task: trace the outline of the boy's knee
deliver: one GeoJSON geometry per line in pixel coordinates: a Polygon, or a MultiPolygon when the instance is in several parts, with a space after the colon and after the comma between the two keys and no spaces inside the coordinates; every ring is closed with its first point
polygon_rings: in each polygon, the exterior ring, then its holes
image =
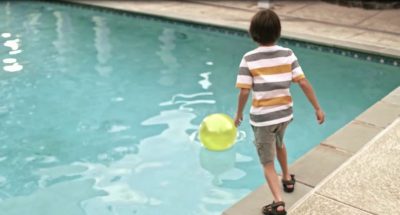
{"type": "Polygon", "coordinates": [[[277,151],[284,150],[285,148],[285,144],[282,144],[280,147],[277,143],[276,148],[277,151]]]}
{"type": "Polygon", "coordinates": [[[263,161],[261,162],[263,167],[265,167],[263,168],[267,167],[271,165],[274,165],[274,160],[272,159],[263,159],[265,160],[261,160],[263,161]]]}

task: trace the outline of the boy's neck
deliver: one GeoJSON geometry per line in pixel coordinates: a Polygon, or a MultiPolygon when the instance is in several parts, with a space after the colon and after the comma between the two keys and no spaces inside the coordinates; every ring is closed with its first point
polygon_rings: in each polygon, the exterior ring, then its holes
{"type": "Polygon", "coordinates": [[[275,43],[272,43],[268,44],[259,44],[259,47],[271,47],[277,45],[275,43]]]}

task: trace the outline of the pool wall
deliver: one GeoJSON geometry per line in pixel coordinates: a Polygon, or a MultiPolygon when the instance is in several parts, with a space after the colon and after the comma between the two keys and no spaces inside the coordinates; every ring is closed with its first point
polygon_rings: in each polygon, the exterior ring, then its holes
{"type": "MultiPolygon", "coordinates": [[[[386,96],[377,102],[346,125],[330,136],[299,159],[290,166],[291,172],[295,173],[298,181],[295,193],[288,195],[284,194],[284,198],[289,208],[300,199],[312,190],[322,181],[362,148],[366,144],[398,118],[400,115],[400,86],[386,96]]],[[[121,13],[131,16],[139,16],[146,19],[154,19],[166,22],[184,24],[196,28],[241,36],[247,36],[247,24],[243,24],[233,25],[229,23],[220,23],[208,20],[195,20],[174,14],[169,14],[168,11],[150,12],[145,10],[128,7],[121,3],[94,1],[59,1],[58,3],[66,4],[78,7],[86,7],[98,10],[103,10],[114,13],[121,13]],[[80,4],[71,4],[71,2],[76,3],[80,4]]],[[[288,34],[283,31],[282,43],[316,50],[329,52],[369,61],[400,67],[400,59],[399,54],[366,45],[361,45],[349,42],[345,43],[339,41],[331,40],[326,41],[318,37],[311,37],[298,34],[288,34]]],[[[246,214],[251,215],[260,214],[261,206],[265,204],[267,200],[272,198],[269,193],[267,185],[264,184],[228,209],[222,214],[227,215],[246,214]]]]}

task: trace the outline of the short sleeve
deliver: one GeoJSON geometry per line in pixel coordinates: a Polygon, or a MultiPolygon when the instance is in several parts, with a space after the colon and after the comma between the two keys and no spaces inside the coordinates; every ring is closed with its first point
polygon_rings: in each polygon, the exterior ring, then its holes
{"type": "Polygon", "coordinates": [[[293,82],[297,82],[305,78],[304,72],[303,71],[301,67],[298,62],[298,60],[294,53],[291,50],[291,56],[290,54],[291,62],[292,80],[293,82]]]}
{"type": "Polygon", "coordinates": [[[253,78],[250,71],[248,66],[244,57],[243,57],[240,64],[239,69],[238,75],[237,76],[236,87],[238,88],[251,89],[253,84],[253,78]]]}

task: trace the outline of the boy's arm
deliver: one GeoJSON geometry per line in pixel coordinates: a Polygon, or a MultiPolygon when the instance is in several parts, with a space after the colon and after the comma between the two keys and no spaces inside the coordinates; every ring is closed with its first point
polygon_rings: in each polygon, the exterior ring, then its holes
{"type": "Polygon", "coordinates": [[[250,89],[241,88],[238,97],[238,103],[237,110],[235,118],[235,126],[238,127],[243,119],[243,110],[248,99],[250,91],[250,89]]]}
{"type": "Polygon", "coordinates": [[[316,116],[319,123],[320,124],[322,124],[323,123],[325,119],[325,115],[320,106],[311,84],[309,83],[307,79],[304,78],[298,81],[298,82],[302,90],[314,108],[316,112],[316,116]]]}

